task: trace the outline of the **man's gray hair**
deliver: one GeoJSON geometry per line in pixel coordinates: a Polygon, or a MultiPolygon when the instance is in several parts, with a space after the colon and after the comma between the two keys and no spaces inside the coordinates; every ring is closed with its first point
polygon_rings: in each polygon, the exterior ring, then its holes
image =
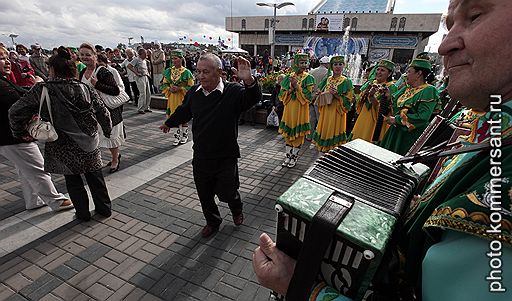
{"type": "Polygon", "coordinates": [[[203,53],[199,58],[199,60],[209,60],[215,64],[218,68],[218,69],[222,69],[222,62],[220,58],[216,55],[212,53],[203,53]]]}

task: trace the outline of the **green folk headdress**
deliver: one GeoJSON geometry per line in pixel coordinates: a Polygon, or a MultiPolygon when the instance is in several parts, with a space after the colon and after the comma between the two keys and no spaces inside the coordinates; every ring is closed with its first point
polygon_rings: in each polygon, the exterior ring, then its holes
{"type": "Polygon", "coordinates": [[[428,71],[432,71],[432,64],[429,60],[423,59],[414,59],[409,66],[410,67],[420,68],[430,70],[428,71]]]}
{"type": "Polygon", "coordinates": [[[172,50],[171,53],[171,57],[177,57],[184,58],[184,55],[182,50],[176,49],[174,50],[172,50]]]}

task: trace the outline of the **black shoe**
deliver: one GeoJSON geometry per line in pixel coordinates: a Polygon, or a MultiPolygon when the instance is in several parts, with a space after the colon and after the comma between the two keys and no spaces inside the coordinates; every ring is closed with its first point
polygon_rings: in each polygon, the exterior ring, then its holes
{"type": "Polygon", "coordinates": [[[239,213],[241,214],[233,215],[233,221],[236,226],[238,226],[242,225],[244,220],[244,216],[243,213],[239,213]]]}
{"type": "Polygon", "coordinates": [[[145,110],[143,111],[145,112],[149,112],[147,113],[154,112],[150,109],[147,109],[145,110]]]}
{"type": "MultiPolygon", "coordinates": [[[[118,163],[116,167],[112,168],[110,168],[109,172],[112,173],[114,173],[118,171],[120,167],[121,154],[119,154],[118,157],[118,163]]],[[[110,161],[110,165],[111,167],[111,163],[110,161]]]]}
{"type": "Polygon", "coordinates": [[[219,230],[219,227],[217,227],[210,225],[206,224],[208,225],[204,226],[201,232],[201,236],[204,238],[208,238],[209,237],[215,233],[219,230]]]}

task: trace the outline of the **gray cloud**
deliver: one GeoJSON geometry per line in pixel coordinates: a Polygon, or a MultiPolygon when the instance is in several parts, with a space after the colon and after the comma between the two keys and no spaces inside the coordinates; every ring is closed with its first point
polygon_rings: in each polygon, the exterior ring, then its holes
{"type": "MultiPolygon", "coordinates": [[[[151,0],[147,1],[123,0],[76,0],[72,1],[44,0],[0,0],[0,41],[7,45],[11,44],[8,34],[13,32],[19,34],[16,42],[28,45],[38,42],[46,48],[50,48],[60,45],[78,45],[85,41],[110,47],[115,46],[120,42],[127,44],[127,37],[134,37],[133,42],[140,41],[140,36],[144,37],[146,41],[157,40],[164,42],[178,41],[178,37],[185,36],[201,43],[216,42],[219,36],[226,40],[233,36],[237,44],[237,36],[224,30],[225,17],[232,15],[234,16],[273,15],[273,9],[269,7],[260,7],[255,4],[258,0],[220,0],[212,1],[202,0],[180,1],[151,0]]],[[[286,7],[278,11],[278,15],[293,14],[305,14],[320,1],[301,0],[293,1],[296,5],[286,7]]]]}

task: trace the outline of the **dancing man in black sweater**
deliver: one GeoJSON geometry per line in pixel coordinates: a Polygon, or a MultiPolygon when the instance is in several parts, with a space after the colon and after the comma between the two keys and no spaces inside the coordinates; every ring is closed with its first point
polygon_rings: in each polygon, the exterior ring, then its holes
{"type": "Polygon", "coordinates": [[[184,101],[160,128],[164,133],[168,133],[170,129],[193,119],[192,129],[194,154],[192,163],[194,179],[203,212],[207,223],[201,233],[203,237],[209,237],[217,231],[222,221],[219,210],[213,197],[217,195],[220,201],[228,203],[235,226],[243,223],[242,203],[239,191],[239,180],[237,160],[241,156],[237,141],[238,131],[238,121],[240,113],[248,109],[261,100],[262,96],[260,87],[250,72],[250,62],[240,56],[238,60],[238,70],[234,70],[245,85],[227,82],[221,80],[222,63],[219,57],[209,52],[201,56],[197,64],[197,78],[201,84],[192,87],[187,93],[184,101]]]}

